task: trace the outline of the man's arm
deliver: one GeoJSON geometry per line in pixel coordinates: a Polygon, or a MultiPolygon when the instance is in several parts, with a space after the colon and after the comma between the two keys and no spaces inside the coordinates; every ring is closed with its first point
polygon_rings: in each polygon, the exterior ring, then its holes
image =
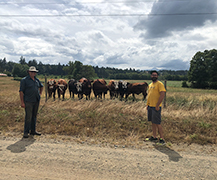
{"type": "Polygon", "coordinates": [[[22,91],[19,92],[20,96],[21,106],[23,108],[25,108],[24,97],[24,95],[22,91]]]}
{"type": "Polygon", "coordinates": [[[159,106],[162,102],[165,96],[165,91],[161,91],[160,94],[160,96],[155,108],[158,112],[160,108],[159,107],[159,106]]]}
{"type": "Polygon", "coordinates": [[[38,90],[40,91],[40,95],[41,95],[43,91],[43,87],[42,87],[38,90]]]}

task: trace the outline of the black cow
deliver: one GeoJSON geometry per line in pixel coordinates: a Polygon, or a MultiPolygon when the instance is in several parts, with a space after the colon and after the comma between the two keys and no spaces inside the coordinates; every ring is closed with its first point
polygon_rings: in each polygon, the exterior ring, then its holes
{"type": "Polygon", "coordinates": [[[128,86],[130,83],[125,81],[119,81],[118,84],[118,89],[117,93],[118,91],[118,97],[119,95],[121,100],[122,100],[126,92],[127,92],[128,86]]]}
{"type": "Polygon", "coordinates": [[[74,100],[74,95],[77,94],[78,94],[76,86],[77,86],[77,81],[74,79],[70,79],[68,83],[70,98],[72,97],[74,100]]]}
{"type": "Polygon", "coordinates": [[[90,80],[85,78],[81,78],[76,84],[77,91],[79,99],[82,99],[84,94],[85,96],[86,94],[86,100],[90,99],[91,89],[91,84],[93,81],[94,80],[90,80]]]}
{"type": "Polygon", "coordinates": [[[47,89],[49,97],[50,99],[52,96],[53,93],[53,98],[55,101],[55,97],[57,85],[55,79],[49,79],[47,83],[47,89]]]}

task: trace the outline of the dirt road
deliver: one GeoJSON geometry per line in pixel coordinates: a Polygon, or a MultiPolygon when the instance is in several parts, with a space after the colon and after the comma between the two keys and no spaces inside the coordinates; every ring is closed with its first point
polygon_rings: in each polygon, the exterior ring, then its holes
{"type": "Polygon", "coordinates": [[[101,144],[96,144],[94,145],[88,142],[84,142],[78,143],[78,141],[66,137],[61,139],[68,139],[67,141],[63,140],[51,139],[47,136],[35,137],[31,137],[27,139],[22,139],[21,136],[6,136],[0,134],[0,179],[7,180],[38,180],[63,179],[82,180],[95,179],[106,180],[110,179],[121,180],[125,179],[129,180],[142,179],[181,179],[179,180],[188,179],[217,179],[217,149],[216,145],[205,145],[207,146],[193,145],[188,146],[184,144],[180,145],[163,146],[157,146],[153,143],[145,142],[141,145],[139,149],[133,147],[117,146],[105,146],[101,144]]]}

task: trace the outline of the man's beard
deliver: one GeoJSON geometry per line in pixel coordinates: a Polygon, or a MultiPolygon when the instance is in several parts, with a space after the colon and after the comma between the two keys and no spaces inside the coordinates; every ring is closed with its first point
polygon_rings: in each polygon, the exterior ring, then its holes
{"type": "Polygon", "coordinates": [[[158,78],[157,77],[153,77],[150,79],[154,82],[156,82],[158,78]]]}

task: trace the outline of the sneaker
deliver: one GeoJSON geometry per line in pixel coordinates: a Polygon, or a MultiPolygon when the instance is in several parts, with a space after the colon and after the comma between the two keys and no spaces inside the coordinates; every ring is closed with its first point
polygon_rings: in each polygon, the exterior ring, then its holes
{"type": "Polygon", "coordinates": [[[30,135],[34,135],[41,136],[41,133],[34,131],[36,132],[31,132],[30,135]]]}
{"type": "Polygon", "coordinates": [[[165,141],[161,138],[160,137],[159,143],[163,145],[165,144],[165,141]]]}
{"type": "Polygon", "coordinates": [[[154,138],[152,135],[150,138],[146,138],[147,141],[157,141],[158,139],[159,138],[154,138]]]}

